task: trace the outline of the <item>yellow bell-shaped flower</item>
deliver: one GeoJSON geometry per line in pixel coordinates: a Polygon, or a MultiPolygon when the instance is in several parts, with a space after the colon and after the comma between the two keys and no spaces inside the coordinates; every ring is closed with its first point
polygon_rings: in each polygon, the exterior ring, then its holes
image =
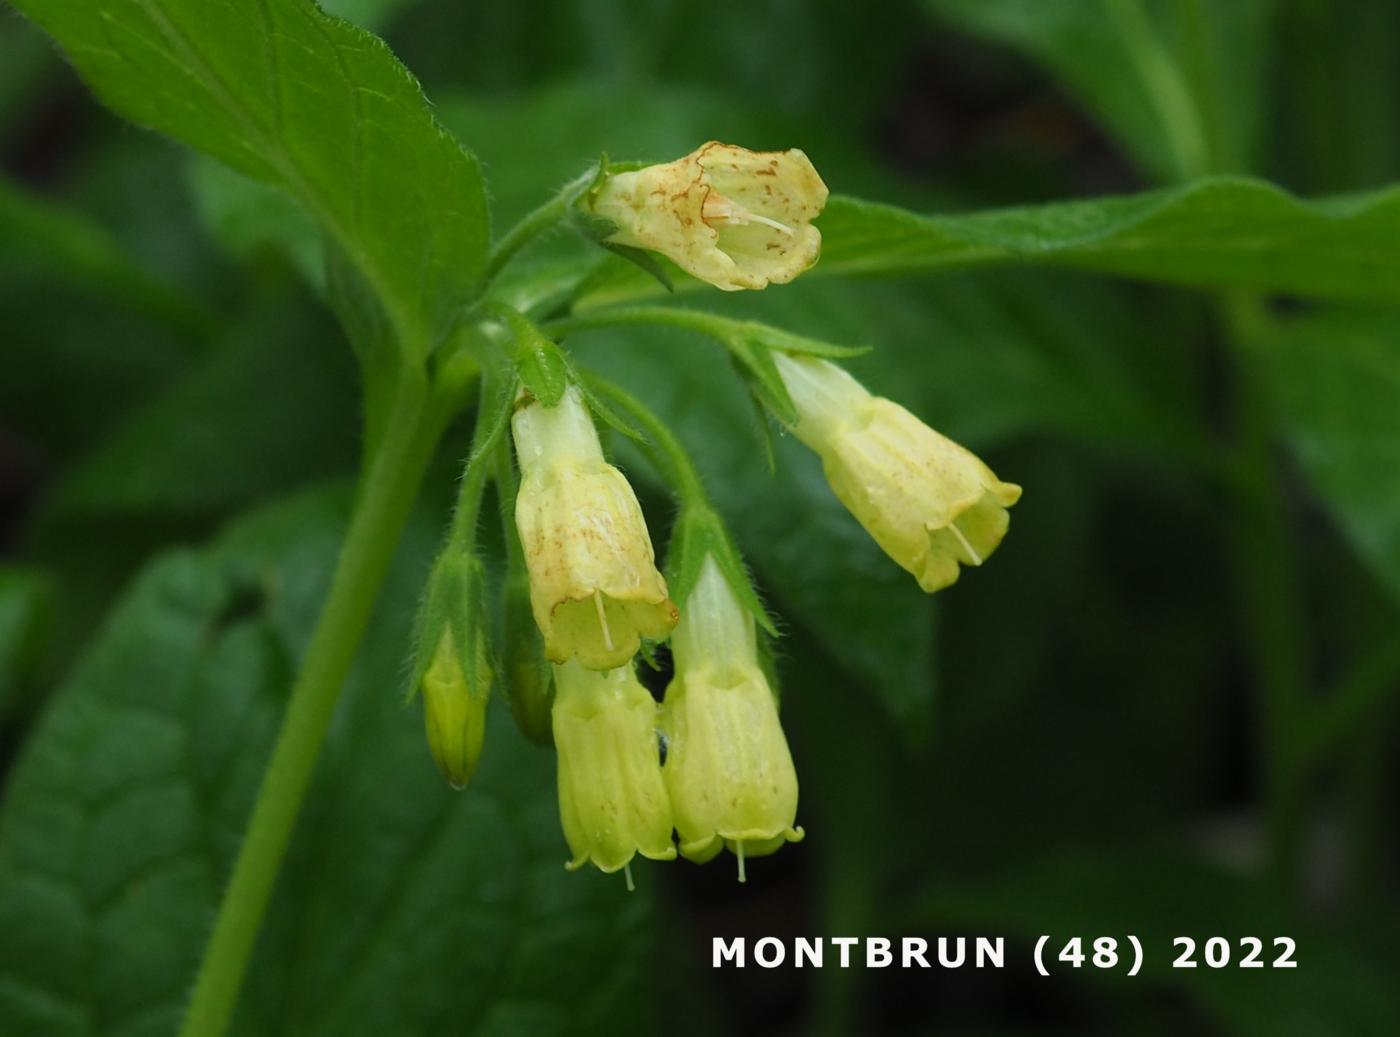
{"type": "Polygon", "coordinates": [[[656,567],[653,548],[636,495],[620,471],[605,461],[599,439],[577,386],[570,386],[557,406],[547,407],[533,400],[516,412],[511,423],[522,475],[514,513],[529,577],[531,605],[550,661],[561,664],[575,658],[589,669],[606,670],[624,666],[638,650],[641,637],[663,639],[677,622],[677,610],[656,567]]]}
{"type": "Polygon", "coordinates": [[[1007,509],[1021,497],[1021,487],[1000,481],[977,456],[931,429],[902,406],[871,394],[841,367],[823,359],[775,353],[773,358],[800,417],[793,433],[820,456],[833,492],[889,556],[916,577],[923,591],[934,592],[957,581],[960,564],[981,565],[1000,543],[1009,525],[1007,509]]]}
{"type": "Polygon", "coordinates": [[[742,882],[744,857],[770,854],[786,842],[800,840],[804,833],[794,825],[798,799],[798,779],[779,719],[776,699],[758,662],[753,617],[744,609],[712,556],[705,561],[671,640],[676,673],[665,694],[661,723],[668,742],[664,773],[684,857],[704,862],[726,845],[739,857],[742,882]]]}
{"type": "Polygon", "coordinates": [[[585,202],[593,213],[612,222],[617,228],[606,241],[660,252],[693,276],[725,290],[760,289],[771,283],[787,283],[818,261],[822,235],[811,223],[823,210],[829,191],[803,151],[759,152],[711,141],[682,159],[608,176],[585,202]]]}
{"type": "Polygon", "coordinates": [[[628,665],[606,672],[592,671],[572,662],[555,667],[555,697],[552,709],[553,734],[558,756],[558,790],[562,828],[573,856],[567,867],[574,870],[590,862],[607,874],[625,868],[636,853],[658,861],[674,859],[672,809],[662,777],[655,702],[628,665]]]}

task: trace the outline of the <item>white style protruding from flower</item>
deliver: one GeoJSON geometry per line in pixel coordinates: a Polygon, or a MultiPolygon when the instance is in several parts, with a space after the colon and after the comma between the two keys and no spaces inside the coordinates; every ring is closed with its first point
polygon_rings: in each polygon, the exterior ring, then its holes
{"type": "Polygon", "coordinates": [[[677,622],[677,610],[656,567],[653,548],[636,495],[620,471],[605,461],[598,435],[577,386],[570,386],[556,407],[546,407],[533,399],[515,413],[511,422],[522,475],[515,516],[529,578],[532,611],[542,633],[548,658],[557,664],[576,658],[589,669],[604,670],[624,666],[639,649],[641,637],[663,639],[677,622]]]}
{"type": "Polygon", "coordinates": [[[629,665],[605,672],[587,670],[574,661],[555,667],[555,696],[551,713],[558,763],[558,790],[562,826],[573,857],[566,866],[572,871],[590,862],[607,874],[627,868],[636,852],[655,860],[674,860],[672,811],[661,773],[656,704],[629,665]]]}
{"type": "Polygon", "coordinates": [[[779,719],[777,702],[758,660],[754,621],[711,556],[704,562],[695,585],[684,603],[682,618],[670,640],[676,673],[664,696],[661,725],[668,741],[664,771],[683,856],[703,863],[727,845],[739,859],[740,881],[744,878],[744,857],[772,853],[786,842],[800,840],[804,834],[795,824],[799,782],[779,719]]]}
{"type": "Polygon", "coordinates": [[[819,455],[833,492],[889,556],[916,577],[923,591],[934,592],[957,581],[960,565],[981,565],[1000,543],[1010,523],[1006,509],[1020,499],[1021,487],[1003,482],[973,453],[937,433],[900,405],[873,395],[843,369],[823,359],[774,353],[775,363],[800,417],[792,432],[819,455]]]}
{"type": "Polygon", "coordinates": [[[829,191],[803,151],[759,152],[711,141],[684,158],[635,171],[609,174],[590,201],[591,210],[617,226],[608,242],[660,252],[693,276],[725,290],[760,289],[771,283],[787,283],[817,262],[822,237],[812,222],[823,210],[829,191]]]}

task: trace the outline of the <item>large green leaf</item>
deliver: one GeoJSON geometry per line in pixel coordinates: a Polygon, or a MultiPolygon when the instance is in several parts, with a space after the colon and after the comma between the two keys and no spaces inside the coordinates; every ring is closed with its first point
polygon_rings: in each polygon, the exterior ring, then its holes
{"type": "MultiPolygon", "coordinates": [[[[845,275],[889,275],[1014,265],[1065,267],[1188,286],[1245,288],[1310,296],[1393,301],[1400,298],[1400,282],[1392,274],[1400,265],[1400,189],[1391,188],[1367,194],[1303,201],[1265,182],[1240,178],[1208,178],[1180,187],[1130,196],[1056,203],[964,215],[923,216],[890,206],[843,197],[832,198],[818,223],[823,233],[823,258],[805,277],[845,275]]],[[[593,285],[584,301],[598,304],[657,294],[655,284],[620,261],[593,285]]],[[[679,287],[695,284],[679,275],[679,287]]]]}
{"type": "Polygon", "coordinates": [[[922,0],[930,11],[959,27],[1014,48],[1042,64],[1156,177],[1172,181],[1210,169],[1240,171],[1249,167],[1263,121],[1270,48],[1269,23],[1275,0],[1236,0],[1223,4],[1152,0],[922,0]]]}
{"type": "MultiPolygon", "coordinates": [[[[0,823],[0,1031],[9,1034],[166,1034],[173,1032],[247,813],[297,659],[304,650],[337,552],[348,493],[313,494],[244,522],[213,549],[167,554],[141,576],[31,737],[12,775],[0,823]]],[[[424,744],[421,718],[398,694],[412,613],[440,527],[431,518],[412,525],[333,725],[240,1007],[235,1032],[358,1035],[523,1032],[625,1032],[647,1008],[637,989],[649,947],[648,898],[598,874],[566,875],[549,755],[530,748],[511,730],[504,705],[493,707],[482,767],[469,791],[454,794],[439,778],[424,744]]]]}
{"type": "Polygon", "coordinates": [[[1272,375],[1280,403],[1285,433],[1308,479],[1351,543],[1398,599],[1400,595],[1400,322],[1393,313],[1339,310],[1323,311],[1298,319],[1262,344],[1265,369],[1272,375]]]}
{"type": "Polygon", "coordinates": [[[257,5],[210,6],[195,0],[110,0],[78,6],[58,0],[20,0],[16,5],[54,35],[103,102],[133,121],[171,135],[251,177],[284,188],[310,209],[374,292],[390,318],[402,348],[422,352],[443,332],[481,273],[488,236],[484,189],[476,162],[434,121],[416,81],[378,38],[301,0],[269,0],[257,5]]]}

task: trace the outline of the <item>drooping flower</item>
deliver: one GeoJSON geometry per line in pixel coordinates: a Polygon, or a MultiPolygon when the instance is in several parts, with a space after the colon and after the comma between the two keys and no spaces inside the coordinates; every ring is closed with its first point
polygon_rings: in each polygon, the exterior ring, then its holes
{"type": "Polygon", "coordinates": [[[923,591],[934,592],[957,581],[960,565],[981,565],[1000,543],[1009,525],[1007,509],[1021,497],[1021,487],[1003,482],[974,454],[939,434],[898,404],[871,394],[843,369],[823,359],[775,353],[773,358],[800,417],[792,432],[819,455],[833,492],[890,557],[916,577],[923,591]]]}
{"type": "Polygon", "coordinates": [[[617,226],[607,242],[660,252],[693,276],[725,290],[760,289],[771,283],[787,283],[818,261],[822,235],[811,222],[822,212],[829,191],[803,151],[759,152],[711,141],[682,159],[608,176],[585,202],[592,212],[617,226]]]}
{"type": "Polygon", "coordinates": [[[551,661],[558,664],[576,658],[589,669],[606,670],[623,666],[637,653],[641,637],[665,638],[677,621],[677,609],[668,597],[665,581],[656,568],[654,551],[639,504],[623,474],[605,461],[599,439],[577,386],[570,386],[556,407],[547,407],[534,400],[517,410],[511,422],[522,474],[515,516],[529,578],[532,609],[551,661]]]}
{"type": "Polygon", "coordinates": [[[661,772],[655,701],[637,679],[630,665],[604,672],[588,670],[574,661],[555,667],[555,697],[551,712],[558,759],[558,789],[562,828],[573,856],[567,866],[572,871],[590,862],[607,874],[625,868],[636,853],[655,860],[674,860],[672,809],[661,772]]]}
{"type": "Polygon", "coordinates": [[[665,694],[661,724],[668,741],[664,771],[683,856],[703,863],[727,845],[739,858],[742,882],[744,857],[770,854],[787,842],[800,840],[804,833],[794,825],[799,793],[796,772],[778,716],[777,702],[758,660],[753,617],[744,609],[712,556],[703,565],[671,640],[676,673],[665,694]]]}

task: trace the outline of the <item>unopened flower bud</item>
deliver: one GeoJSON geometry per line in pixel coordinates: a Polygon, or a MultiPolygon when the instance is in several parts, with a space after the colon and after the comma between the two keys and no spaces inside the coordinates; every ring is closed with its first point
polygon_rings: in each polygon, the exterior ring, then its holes
{"type": "Polygon", "coordinates": [[[573,856],[567,866],[572,870],[590,862],[608,874],[626,867],[636,853],[655,860],[674,859],[672,811],[661,771],[655,702],[628,665],[602,673],[586,669],[574,661],[555,668],[556,693],[552,710],[554,738],[558,754],[558,789],[562,827],[573,856]]]}
{"type": "Polygon", "coordinates": [[[609,175],[588,201],[591,211],[617,226],[608,242],[660,252],[691,275],[725,290],[761,289],[769,283],[787,283],[817,262],[822,235],[811,223],[823,209],[829,192],[803,151],[759,152],[711,141],[680,160],[609,175]]]}
{"type": "Polygon", "coordinates": [[[447,780],[456,788],[465,787],[475,769],[482,750],[487,703],[493,679],[483,614],[482,595],[483,570],[479,559],[469,551],[451,544],[437,558],[430,573],[416,630],[412,686],[422,697],[427,740],[433,756],[447,780]]]}
{"type": "Polygon", "coordinates": [[[552,669],[544,654],[541,636],[534,621],[530,602],[528,578],[523,569],[508,575],[503,592],[503,632],[502,679],[507,687],[512,713],[519,729],[535,744],[545,747],[553,745],[551,710],[554,693],[552,669]]]}
{"type": "Polygon", "coordinates": [[[460,663],[451,636],[444,630],[439,640],[432,660],[421,682],[426,732],[430,749],[442,773],[455,788],[464,788],[474,772],[481,754],[484,737],[490,676],[490,670],[486,663],[484,637],[478,633],[474,680],[470,678],[460,663]]]}
{"type": "Polygon", "coordinates": [[[586,667],[600,671],[624,666],[639,649],[641,637],[665,638],[677,621],[677,610],[656,567],[654,551],[639,504],[624,475],[604,459],[599,438],[577,387],[570,386],[557,406],[547,407],[533,400],[515,413],[512,425],[522,476],[514,514],[529,575],[532,610],[544,638],[546,655],[557,664],[576,658],[586,667]]]}
{"type": "Polygon", "coordinates": [[[974,454],[933,430],[900,405],[873,395],[843,369],[826,360],[776,353],[773,358],[800,417],[793,433],[820,456],[833,492],[889,556],[916,577],[923,591],[934,592],[957,581],[960,564],[981,565],[1000,543],[1009,525],[1007,509],[1021,497],[1021,487],[1002,481],[974,454]]]}
{"type": "Polygon", "coordinates": [[[744,857],[769,854],[788,841],[800,840],[804,832],[794,826],[799,793],[796,772],[779,719],[776,700],[758,660],[753,620],[711,556],[704,564],[671,641],[676,670],[662,707],[662,728],[667,737],[667,756],[663,771],[671,799],[682,855],[701,862],[710,859],[726,844],[739,858],[742,882],[744,857]]]}

